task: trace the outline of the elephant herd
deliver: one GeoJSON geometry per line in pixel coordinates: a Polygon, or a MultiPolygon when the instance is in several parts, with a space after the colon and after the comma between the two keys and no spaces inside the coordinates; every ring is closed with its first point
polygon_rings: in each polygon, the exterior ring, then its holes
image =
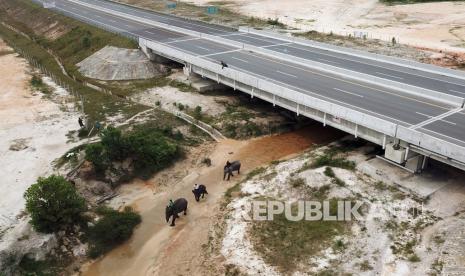
{"type": "MultiPolygon", "coordinates": [[[[174,201],[171,200],[165,210],[166,222],[170,222],[169,221],[172,216],[172,221],[170,226],[175,226],[175,220],[180,216],[177,214],[184,213],[185,216],[187,213],[188,201],[184,198],[179,198],[174,201]]],[[[229,181],[231,176],[234,176],[233,172],[237,171],[238,175],[240,172],[241,165],[240,161],[235,161],[231,162],[227,161],[224,167],[223,179],[229,181]]],[[[194,188],[192,192],[196,201],[199,202],[200,198],[204,198],[206,193],[208,194],[206,186],[202,184],[195,184],[194,188]]]]}

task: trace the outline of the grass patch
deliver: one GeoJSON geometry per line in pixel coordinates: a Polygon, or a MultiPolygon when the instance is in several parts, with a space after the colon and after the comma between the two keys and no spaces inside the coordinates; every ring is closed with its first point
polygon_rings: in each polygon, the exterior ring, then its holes
{"type": "Polygon", "coordinates": [[[31,79],[30,82],[30,84],[33,89],[33,90],[38,91],[42,93],[47,95],[51,93],[50,88],[44,83],[43,82],[41,77],[36,74],[34,74],[31,79]]]}
{"type": "Polygon", "coordinates": [[[255,222],[251,227],[250,231],[255,250],[260,253],[267,263],[277,267],[281,272],[291,274],[298,266],[300,262],[307,260],[311,257],[317,255],[320,251],[329,246],[335,236],[343,234],[346,229],[346,223],[334,221],[305,221],[305,220],[294,222],[288,220],[283,213],[282,215],[275,215],[273,221],[265,221],[255,222]]]}
{"type": "Polygon", "coordinates": [[[370,264],[368,260],[366,260],[358,264],[359,267],[361,271],[369,271],[373,270],[373,268],[370,264]]]}
{"type": "Polygon", "coordinates": [[[133,230],[141,221],[140,215],[133,211],[130,207],[126,207],[122,213],[112,209],[103,207],[98,209],[97,213],[103,217],[93,226],[89,228],[87,234],[90,246],[89,249],[89,257],[95,258],[108,251],[127,240],[131,237],[133,230]]]}
{"type": "Polygon", "coordinates": [[[290,183],[290,185],[294,188],[298,188],[303,187],[307,184],[306,183],[305,179],[298,177],[300,178],[291,178],[290,183]]]}
{"type": "Polygon", "coordinates": [[[256,176],[265,172],[267,170],[263,167],[258,167],[260,168],[257,168],[248,173],[245,181],[249,180],[256,176]]]}
{"type": "Polygon", "coordinates": [[[411,262],[420,262],[421,260],[416,254],[412,254],[414,255],[409,256],[408,260],[411,262]]]}
{"type": "MultiPolygon", "coordinates": [[[[58,263],[56,260],[48,259],[41,261],[37,261],[31,258],[26,255],[21,260],[18,266],[19,275],[59,275],[63,268],[63,264],[58,263]]],[[[0,275],[2,275],[1,271],[0,275]]]]}

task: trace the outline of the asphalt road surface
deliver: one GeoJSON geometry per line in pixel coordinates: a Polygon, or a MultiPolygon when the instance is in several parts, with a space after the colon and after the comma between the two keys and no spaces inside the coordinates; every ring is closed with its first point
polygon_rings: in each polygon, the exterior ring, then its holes
{"type": "Polygon", "coordinates": [[[243,33],[231,28],[194,21],[159,13],[151,12],[107,1],[95,0],[81,0],[79,1],[126,13],[138,17],[165,23],[170,25],[204,33],[223,36],[225,38],[259,47],[265,47],[270,50],[329,65],[399,82],[436,91],[461,97],[465,97],[465,79],[454,78],[442,75],[372,60],[347,54],[338,53],[309,46],[305,46],[300,44],[289,43],[285,41],[252,34],[243,33]]]}
{"type": "MultiPolygon", "coordinates": [[[[395,90],[347,79],[290,62],[277,59],[207,40],[194,37],[115,16],[97,9],[87,7],[64,0],[56,0],[56,10],[88,23],[162,43],[187,53],[218,63],[222,61],[227,63],[229,67],[260,77],[303,93],[348,107],[406,127],[412,127],[454,109],[455,108],[440,102],[410,95],[395,90]]],[[[450,94],[465,96],[465,81],[398,66],[331,52],[250,34],[240,33],[232,29],[141,10],[105,1],[81,0],[86,2],[153,20],[184,28],[215,35],[220,35],[234,40],[272,49],[336,66],[365,73],[376,74],[380,77],[389,78],[450,94]]],[[[458,109],[454,114],[421,126],[417,130],[465,147],[465,113],[458,109]]]]}

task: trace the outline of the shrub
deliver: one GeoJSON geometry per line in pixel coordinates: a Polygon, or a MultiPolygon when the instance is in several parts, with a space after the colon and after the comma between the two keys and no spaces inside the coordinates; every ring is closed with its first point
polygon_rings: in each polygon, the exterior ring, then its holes
{"type": "Polygon", "coordinates": [[[43,85],[43,82],[41,78],[36,75],[33,75],[30,81],[30,84],[34,87],[38,87],[43,85]]]}
{"type": "Polygon", "coordinates": [[[139,127],[130,133],[124,134],[117,128],[109,127],[102,131],[102,139],[100,143],[93,144],[86,147],[86,160],[91,161],[97,174],[102,174],[116,161],[122,161],[128,158],[131,158],[137,173],[142,173],[142,176],[146,176],[169,165],[180,153],[180,149],[176,141],[183,139],[182,133],[178,132],[174,133],[171,128],[160,129],[156,128],[139,127]]]}
{"type": "Polygon", "coordinates": [[[331,167],[326,167],[324,173],[327,176],[333,178],[335,177],[335,174],[331,167]]]}
{"type": "Polygon", "coordinates": [[[110,160],[119,161],[123,160],[128,157],[129,153],[129,146],[127,141],[123,137],[121,130],[118,129],[111,126],[109,126],[101,132],[101,143],[105,150],[107,155],[110,160]]]}
{"type": "Polygon", "coordinates": [[[306,183],[305,179],[298,177],[300,178],[292,178],[290,181],[291,186],[295,188],[301,187],[306,185],[306,183]]]}
{"type": "Polygon", "coordinates": [[[81,43],[84,48],[89,48],[91,45],[91,41],[90,37],[86,35],[87,36],[82,37],[81,39],[81,43]]]}
{"type": "Polygon", "coordinates": [[[47,178],[39,178],[35,184],[28,188],[24,195],[26,202],[26,210],[31,214],[31,223],[35,230],[46,233],[55,232],[64,226],[71,225],[78,222],[81,218],[81,213],[86,210],[85,200],[78,195],[74,187],[61,176],[53,175],[47,178]]]}
{"type": "Polygon", "coordinates": [[[102,174],[108,167],[108,159],[104,151],[105,151],[104,146],[100,143],[95,143],[97,144],[93,144],[87,145],[87,146],[85,150],[85,159],[90,162],[91,162],[94,167],[96,173],[98,174],[102,174]]]}
{"type": "Polygon", "coordinates": [[[127,240],[131,237],[133,230],[141,221],[141,216],[135,212],[130,207],[126,207],[122,213],[109,208],[101,208],[97,210],[97,213],[103,217],[93,226],[88,229],[89,248],[89,255],[93,258],[95,258],[127,240]]]}
{"type": "Polygon", "coordinates": [[[202,117],[202,108],[200,106],[196,106],[193,113],[193,117],[197,120],[200,120],[202,117]]]}

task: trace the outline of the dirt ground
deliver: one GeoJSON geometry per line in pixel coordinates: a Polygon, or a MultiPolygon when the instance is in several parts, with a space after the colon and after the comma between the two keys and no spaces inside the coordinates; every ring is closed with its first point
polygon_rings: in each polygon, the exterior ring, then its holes
{"type": "MultiPolygon", "coordinates": [[[[380,159],[367,157],[372,150],[371,145],[346,153],[348,159],[356,161],[357,167],[354,171],[333,167],[334,174],[344,184],[336,184],[325,172],[325,167],[310,168],[305,164],[311,164],[313,159],[324,152],[324,148],[309,151],[294,158],[268,167],[260,174],[243,183],[231,202],[226,208],[223,221],[224,236],[220,236],[212,242],[223,257],[222,261],[234,271],[249,275],[405,275],[462,275],[465,271],[465,263],[463,258],[465,234],[463,230],[465,205],[465,187],[460,180],[465,176],[464,172],[451,168],[441,179],[428,173],[419,175],[406,174],[399,168],[390,164],[373,162],[380,159]],[[350,198],[364,202],[367,208],[364,212],[364,219],[352,221],[349,232],[335,236],[331,243],[318,252],[312,252],[301,262],[296,262],[291,265],[296,270],[291,273],[283,273],[279,263],[265,261],[272,254],[281,254],[270,248],[266,250],[257,250],[253,225],[258,222],[244,220],[242,214],[246,212],[246,203],[255,200],[270,198],[292,203],[299,199],[305,200],[308,189],[313,191],[324,186],[330,187],[327,198],[339,199],[350,198]],[[376,171],[365,170],[367,166],[376,167],[379,171],[393,176],[379,175],[383,182],[378,180],[376,171]],[[430,193],[421,194],[410,189],[413,182],[420,191],[430,191],[430,193]],[[302,178],[302,186],[293,186],[291,179],[302,178]],[[412,207],[421,211],[412,216],[412,207]]],[[[267,239],[284,238],[268,234],[267,239]]],[[[285,242],[280,250],[288,250],[285,242]]]]}
{"type": "Polygon", "coordinates": [[[113,205],[130,204],[141,213],[143,219],[142,223],[136,230],[130,241],[112,251],[104,257],[82,267],[82,275],[203,275],[203,269],[200,264],[201,260],[202,249],[208,241],[208,234],[215,216],[219,210],[219,204],[226,189],[238,181],[251,170],[258,166],[298,153],[316,144],[324,143],[342,135],[339,131],[328,128],[324,130],[320,123],[299,131],[280,135],[263,137],[246,141],[224,140],[216,144],[206,146],[202,149],[197,149],[187,160],[161,175],[157,175],[152,179],[144,183],[140,182],[124,185],[120,191],[121,196],[113,201],[113,205]],[[170,228],[164,219],[164,209],[169,198],[185,197],[189,200],[188,216],[178,219],[176,227],[170,228]],[[222,170],[225,160],[241,160],[242,166],[241,177],[234,177],[231,182],[222,181],[222,170]],[[191,190],[194,183],[206,184],[209,194],[206,199],[199,203],[194,201],[191,190]],[[198,161],[204,157],[209,157],[212,161],[212,167],[201,166],[198,161]]]}
{"type": "Polygon", "coordinates": [[[412,45],[464,53],[465,49],[465,3],[460,1],[454,2],[443,2],[388,6],[376,0],[351,0],[347,1],[339,0],[326,1],[318,0],[290,0],[286,1],[268,0],[251,1],[243,0],[216,1],[206,0],[184,0],[197,5],[206,5],[210,3],[227,7],[246,15],[265,19],[269,18],[276,19],[292,27],[304,30],[314,30],[327,33],[331,31],[336,34],[345,34],[357,32],[365,32],[369,38],[378,38],[390,41],[391,37],[396,37],[402,43],[412,45]]]}
{"type": "MultiPolygon", "coordinates": [[[[69,131],[78,129],[77,119],[79,115],[68,101],[66,91],[52,86],[56,85],[50,79],[44,78],[44,82],[51,87],[51,94],[46,96],[40,92],[31,91],[29,83],[31,69],[25,60],[19,57],[14,53],[0,55],[0,118],[0,170],[2,178],[2,194],[0,202],[0,231],[16,223],[16,217],[24,207],[23,193],[39,176],[43,176],[54,170],[52,162],[76,144],[67,143],[68,139],[67,135],[69,131]]],[[[0,39],[0,52],[11,50],[0,39]]]]}

